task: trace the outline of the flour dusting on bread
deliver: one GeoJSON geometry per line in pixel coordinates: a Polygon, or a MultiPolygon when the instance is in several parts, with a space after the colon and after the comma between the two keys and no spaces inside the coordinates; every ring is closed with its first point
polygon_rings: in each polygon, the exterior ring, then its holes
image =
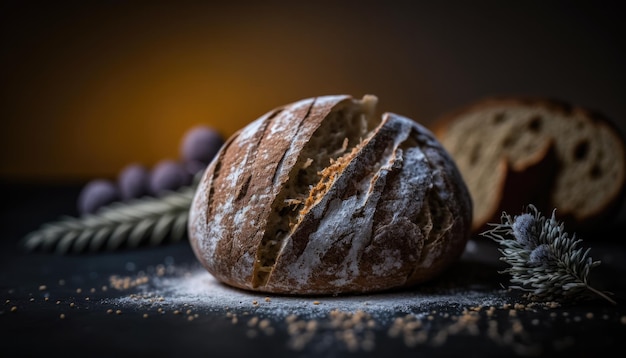
{"type": "Polygon", "coordinates": [[[469,193],[452,159],[429,131],[413,120],[391,113],[376,117],[377,97],[368,94],[360,100],[342,95],[310,98],[271,111],[230,138],[204,175],[191,208],[189,229],[192,246],[201,263],[218,279],[236,287],[259,291],[293,294],[328,294],[377,291],[417,284],[435,277],[460,256],[468,238],[472,212],[469,193]]]}

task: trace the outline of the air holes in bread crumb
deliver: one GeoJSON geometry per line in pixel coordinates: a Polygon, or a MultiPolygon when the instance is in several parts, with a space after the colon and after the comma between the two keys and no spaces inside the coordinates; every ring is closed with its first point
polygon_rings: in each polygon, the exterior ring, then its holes
{"type": "Polygon", "coordinates": [[[578,143],[575,145],[573,153],[574,159],[578,161],[583,160],[586,158],[589,151],[589,142],[585,140],[578,143]]]}
{"type": "Polygon", "coordinates": [[[475,144],[477,145],[473,147],[471,151],[470,158],[470,165],[473,166],[478,162],[481,156],[481,148],[480,144],[475,144]]]}
{"type": "Polygon", "coordinates": [[[542,119],[540,116],[536,115],[531,118],[528,124],[528,129],[531,131],[536,133],[540,131],[542,126],[542,119]]]}
{"type": "Polygon", "coordinates": [[[494,125],[495,124],[499,124],[503,122],[506,118],[505,114],[501,112],[502,113],[496,113],[493,118],[494,125]]]}
{"type": "Polygon", "coordinates": [[[516,139],[511,136],[507,136],[503,141],[502,146],[506,148],[509,147],[513,146],[515,140],[516,139]]]}
{"type": "Polygon", "coordinates": [[[602,178],[603,174],[603,173],[600,167],[596,164],[597,165],[593,165],[590,171],[590,178],[594,180],[602,178]]]}

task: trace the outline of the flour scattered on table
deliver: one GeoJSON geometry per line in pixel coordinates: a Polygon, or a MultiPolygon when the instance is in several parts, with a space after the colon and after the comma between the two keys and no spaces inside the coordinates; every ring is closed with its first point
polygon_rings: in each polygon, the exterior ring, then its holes
{"type": "Polygon", "coordinates": [[[30,285],[6,289],[1,293],[0,319],[13,320],[32,316],[34,310],[43,318],[55,320],[60,324],[90,322],[93,315],[135,324],[137,319],[170,324],[177,321],[188,329],[204,331],[223,330],[243,341],[268,338],[300,356],[333,356],[342,351],[349,352],[386,351],[394,342],[416,352],[435,351],[442,354],[471,341],[485,352],[504,355],[529,356],[576,353],[579,335],[592,330],[623,330],[626,325],[626,313],[623,309],[608,311],[592,303],[587,306],[563,306],[556,302],[530,302],[521,295],[504,289],[498,284],[500,277],[496,260],[481,257],[492,247],[468,244],[466,252],[459,262],[437,279],[412,289],[374,294],[342,296],[288,296],[239,290],[220,283],[196,262],[175,263],[174,255],[156,258],[160,264],[141,267],[132,262],[119,265],[119,275],[103,276],[94,271],[77,273],[73,276],[34,282],[30,285]]]}
{"type": "Polygon", "coordinates": [[[521,322],[516,316],[517,311],[550,308],[545,304],[526,305],[510,303],[511,297],[507,292],[478,284],[462,285],[446,282],[434,285],[425,285],[411,290],[361,295],[337,296],[287,296],[244,291],[222,284],[200,266],[178,267],[172,264],[155,268],[132,277],[112,276],[110,286],[122,292],[133,292],[127,295],[105,300],[104,304],[140,312],[146,320],[169,314],[180,315],[189,322],[208,317],[221,317],[234,325],[243,325],[248,339],[279,334],[288,335],[286,346],[295,351],[307,349],[319,352],[340,347],[349,352],[370,351],[376,348],[376,337],[382,335],[397,339],[408,347],[419,345],[440,346],[453,336],[486,333],[490,340],[498,345],[511,347],[517,354],[532,355],[541,353],[541,346],[531,343],[521,322]]]}
{"type": "Polygon", "coordinates": [[[309,318],[321,318],[333,310],[349,311],[366,310],[382,319],[386,316],[401,313],[428,313],[433,307],[444,306],[462,307],[479,305],[484,306],[500,305],[504,303],[503,293],[493,292],[467,291],[451,289],[428,293],[422,293],[417,290],[411,290],[389,293],[343,296],[310,296],[312,297],[269,295],[258,292],[248,292],[233,288],[220,283],[204,269],[197,268],[178,276],[156,276],[150,279],[146,277],[133,279],[116,277],[112,279],[117,286],[119,281],[128,282],[128,286],[136,288],[138,292],[134,295],[116,299],[121,305],[154,305],[167,306],[192,305],[197,308],[209,311],[220,311],[225,309],[249,311],[253,309],[257,314],[265,314],[280,318],[284,318],[293,314],[309,318]],[[137,282],[143,283],[134,287],[137,282]]]}

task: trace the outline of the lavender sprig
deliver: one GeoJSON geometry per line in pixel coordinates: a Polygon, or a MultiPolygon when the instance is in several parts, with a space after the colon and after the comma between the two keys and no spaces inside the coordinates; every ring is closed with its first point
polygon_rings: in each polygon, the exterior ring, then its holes
{"type": "Polygon", "coordinates": [[[597,295],[612,303],[617,304],[607,294],[591,287],[588,281],[588,277],[591,269],[599,265],[601,261],[593,261],[589,255],[590,249],[584,250],[578,246],[583,241],[575,238],[575,234],[570,238],[568,233],[564,231],[564,224],[555,220],[555,209],[550,218],[543,217],[534,205],[529,205],[526,213],[513,217],[503,211],[500,224],[488,224],[494,228],[480,234],[495,241],[501,246],[499,250],[503,255],[500,259],[511,266],[500,272],[511,274],[510,288],[525,291],[530,299],[536,299],[562,301],[569,299],[581,299],[597,295]]]}

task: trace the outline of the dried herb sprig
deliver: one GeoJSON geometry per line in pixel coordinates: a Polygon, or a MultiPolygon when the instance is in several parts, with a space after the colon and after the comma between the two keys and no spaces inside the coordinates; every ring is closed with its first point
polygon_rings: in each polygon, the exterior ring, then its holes
{"type": "Polygon", "coordinates": [[[125,202],[116,202],[102,208],[95,213],[78,217],[64,216],[57,221],[44,224],[41,228],[26,235],[21,242],[23,248],[28,251],[54,251],[60,254],[92,252],[118,249],[124,247],[131,248],[143,245],[154,246],[161,245],[167,241],[176,242],[186,237],[188,214],[195,191],[196,181],[190,186],[186,186],[157,197],[148,196],[125,202]]]}
{"type": "Polygon", "coordinates": [[[578,247],[583,240],[577,239],[574,234],[571,238],[564,229],[564,224],[555,219],[555,210],[550,218],[543,217],[534,205],[529,205],[526,213],[513,217],[503,212],[500,224],[490,224],[493,228],[480,234],[497,242],[500,246],[499,250],[503,255],[500,259],[511,266],[500,272],[510,274],[511,288],[526,291],[528,298],[559,301],[576,300],[593,297],[595,294],[612,303],[617,303],[606,294],[590,286],[588,278],[591,269],[599,265],[601,261],[593,261],[589,255],[590,249],[584,250],[578,247]]]}

